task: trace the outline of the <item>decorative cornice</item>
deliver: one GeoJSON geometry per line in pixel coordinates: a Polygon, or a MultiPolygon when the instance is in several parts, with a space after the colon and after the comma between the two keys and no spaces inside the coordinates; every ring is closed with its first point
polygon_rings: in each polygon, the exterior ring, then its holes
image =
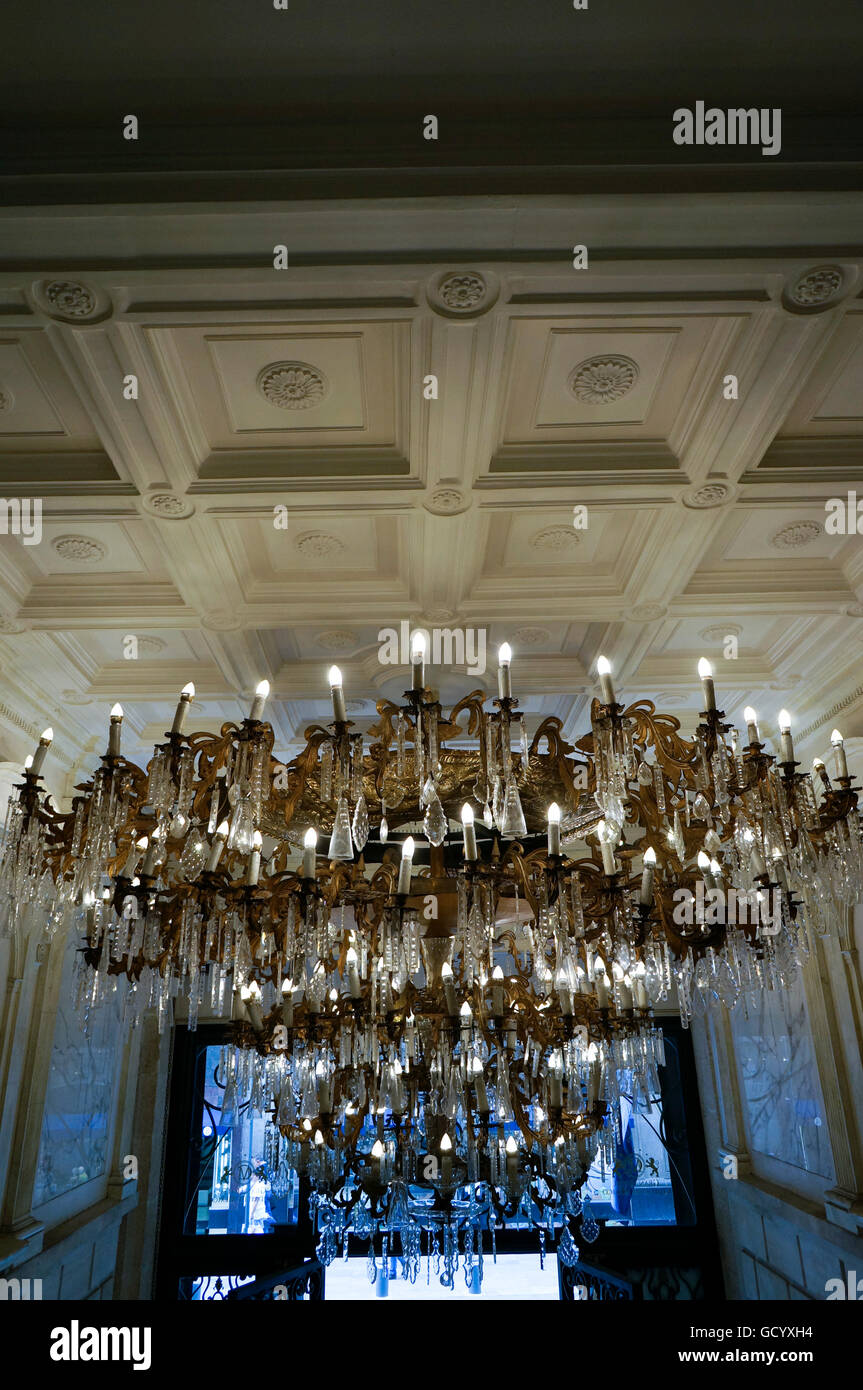
{"type": "Polygon", "coordinates": [[[824,712],[813,722],[802,730],[797,736],[801,742],[825,724],[832,721],[837,715],[863,697],[863,685],[859,685],[855,690],[851,692],[824,712]]]}

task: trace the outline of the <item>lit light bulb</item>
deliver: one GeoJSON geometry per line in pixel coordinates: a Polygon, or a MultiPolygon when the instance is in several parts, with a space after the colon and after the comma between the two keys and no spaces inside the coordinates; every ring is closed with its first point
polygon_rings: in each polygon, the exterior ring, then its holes
{"type": "Polygon", "coordinates": [[[655,866],[657,861],[656,853],[652,846],[650,846],[644,851],[643,862],[648,865],[655,866]]]}
{"type": "Polygon", "coordinates": [[[611,677],[612,669],[610,661],[603,655],[599,655],[597,662],[597,671],[600,681],[603,702],[607,705],[615,703],[615,693],[611,677]]]}
{"type": "Polygon", "coordinates": [[[511,698],[511,672],[512,650],[509,643],[505,642],[500,646],[498,653],[498,686],[500,699],[511,698]]]}
{"type": "Polygon", "coordinates": [[[747,733],[750,744],[754,744],[760,742],[756,710],[751,706],[746,706],[743,712],[743,716],[747,724],[747,733]]]}
{"type": "Polygon", "coordinates": [[[440,1142],[440,1149],[442,1153],[452,1152],[452,1142],[448,1133],[444,1133],[440,1142]]]}
{"type": "Polygon", "coordinates": [[[548,808],[547,817],[547,845],[549,855],[559,855],[561,851],[560,829],[561,811],[558,803],[552,802],[548,808]]]}
{"type": "Polygon", "coordinates": [[[266,700],[270,692],[270,684],[268,680],[264,679],[257,684],[255,691],[255,696],[251,708],[249,716],[249,721],[257,722],[261,720],[266,700]]]}
{"type": "Polygon", "coordinates": [[[346,723],[346,709],[342,684],[342,675],[338,666],[333,665],[329,670],[328,677],[331,690],[334,720],[338,723],[346,723]]]}
{"type": "Polygon", "coordinates": [[[705,705],[705,712],[715,712],[715,696],[712,664],[703,656],[698,663],[698,674],[701,680],[705,705]]]}

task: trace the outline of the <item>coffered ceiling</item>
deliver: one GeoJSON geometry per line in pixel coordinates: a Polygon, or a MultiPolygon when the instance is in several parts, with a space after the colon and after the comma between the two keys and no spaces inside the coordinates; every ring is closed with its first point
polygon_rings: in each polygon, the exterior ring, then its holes
{"type": "Polygon", "coordinates": [[[480,685],[495,694],[495,649],[505,638],[514,646],[513,684],[532,725],[557,714],[571,737],[585,730],[598,652],[611,657],[621,694],[654,699],[692,729],[700,706],[696,659],[713,658],[721,703],[736,720],[751,701],[771,736],[780,704],[790,708],[803,750],[823,753],[832,724],[863,737],[863,536],[827,534],[825,501],[863,487],[863,196],[837,193],[800,201],[793,196],[461,199],[130,209],[15,209],[0,222],[0,496],[42,500],[42,539],[0,534],[0,758],[21,759],[45,723],[55,726],[54,788],[64,794],[105,742],[109,705],[124,703],[126,751],[144,758],[190,677],[198,688],[190,728],[241,718],[262,675],[274,684],[269,708],[281,753],[296,752],[307,723],[328,717],[327,666],[342,665],[350,716],[365,729],[381,696],[399,698],[406,669],[380,662],[378,632],[401,624],[467,629],[487,642],[487,672],[432,671],[445,701],[480,685]],[[572,245],[588,245],[589,269],[572,269],[572,245]],[[288,248],[288,269],[272,268],[277,245],[288,248]]]}

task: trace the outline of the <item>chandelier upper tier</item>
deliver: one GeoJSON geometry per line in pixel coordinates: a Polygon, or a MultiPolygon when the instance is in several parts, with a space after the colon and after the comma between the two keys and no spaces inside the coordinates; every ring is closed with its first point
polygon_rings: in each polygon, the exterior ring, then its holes
{"type": "Polygon", "coordinates": [[[692,739],[648,700],[619,703],[607,660],[599,658],[600,696],[592,701],[590,731],[570,745],[557,718],[544,719],[530,740],[512,688],[512,652],[500,648],[497,700],[472,691],[446,713],[426,680],[422,644],[412,650],[412,680],[400,706],[382,699],[366,739],[347,718],[341,675],[330,670],[333,720],[307,729],[305,749],[287,765],[275,760],[263,681],[246,719],[214,733],[183,732],[194,687],[184,688],[171,727],[144,771],[122,756],[120,706],[112,710],[108,747],[91,781],[78,787],[69,814],[54,810],[39,775],[52,740],[46,731],[10,803],[0,868],[0,907],[7,932],[28,929],[41,911],[48,936],[60,929],[82,934],[79,1002],[85,1011],[121,990],[129,1017],[155,1005],[164,1024],[181,996],[192,1028],[201,1012],[234,1020],[222,1071],[227,1112],[247,1095],[273,1122],[273,1159],[310,1175],[326,1254],[346,1227],[410,1231],[439,1224],[445,1258],[458,1260],[458,1231],[474,1231],[481,1210],[499,1222],[524,1202],[559,1211],[565,1241],[581,1208],[578,1192],[595,1157],[614,1162],[622,1093],[637,1107],[657,1095],[664,1053],[653,1011],[676,999],[684,1022],[716,999],[731,1007],[741,995],[785,986],[835,913],[863,894],[863,839],[841,737],[834,732],[835,776],[816,760],[812,772],[801,771],[784,711],[778,759],[768,752],[750,708],[743,739],[717,706],[709,663],[699,663],[705,707],[692,739]]]}

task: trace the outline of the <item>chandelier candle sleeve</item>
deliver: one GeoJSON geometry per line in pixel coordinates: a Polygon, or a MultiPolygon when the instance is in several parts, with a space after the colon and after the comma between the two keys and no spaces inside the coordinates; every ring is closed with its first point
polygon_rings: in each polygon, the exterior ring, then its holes
{"type": "Polygon", "coordinates": [[[346,953],[345,959],[348,983],[350,994],[353,999],[359,999],[361,995],[361,984],[358,969],[358,954],[354,948],[350,947],[346,953]]]}
{"type": "Polygon", "coordinates": [[[195,694],[195,685],[191,681],[183,687],[175,713],[170,734],[177,735],[182,733],[185,725],[186,716],[191,702],[195,694]]]}
{"type": "Polygon", "coordinates": [[[49,727],[42,734],[38,745],[32,760],[31,771],[34,776],[38,775],[41,771],[43,765],[49,748],[53,740],[53,729],[49,727]]]}
{"type": "Polygon", "coordinates": [[[463,830],[464,857],[466,861],[476,861],[478,857],[474,821],[474,814],[470,804],[464,804],[461,815],[463,830]]]}
{"type": "Polygon", "coordinates": [[[615,703],[615,693],[611,677],[611,664],[604,655],[599,655],[597,662],[597,669],[600,679],[603,703],[607,705],[615,703]]]}
{"type": "Polygon", "coordinates": [[[505,1148],[506,1158],[507,1178],[509,1182],[514,1183],[518,1177],[519,1157],[519,1148],[514,1136],[510,1135],[506,1142],[505,1148]]]}
{"type": "Polygon", "coordinates": [[[757,878],[764,876],[767,873],[765,861],[758,846],[753,846],[750,857],[750,863],[753,876],[757,878]]]}
{"type": "Polygon", "coordinates": [[[651,846],[644,851],[643,860],[643,866],[639,901],[644,906],[650,905],[653,897],[653,885],[656,861],[656,852],[651,846]]]}
{"type": "Polygon", "coordinates": [[[779,714],[778,721],[781,737],[781,762],[790,764],[794,762],[794,750],[791,732],[791,717],[787,710],[782,709],[779,714]]]}
{"type": "Polygon", "coordinates": [[[413,838],[409,835],[403,844],[397,887],[397,894],[406,896],[410,892],[412,868],[412,862],[415,846],[413,838]]]}
{"type": "Polygon", "coordinates": [[[441,1176],[444,1186],[450,1186],[452,1179],[452,1142],[448,1134],[444,1133],[440,1142],[441,1170],[441,1176]]]}
{"type": "Polygon", "coordinates": [[[252,722],[257,722],[262,719],[265,703],[270,691],[270,682],[265,679],[260,681],[256,687],[254,699],[250,710],[249,719],[252,722]]]}
{"type": "Polygon", "coordinates": [[[474,1062],[474,1073],[473,1080],[477,1103],[477,1109],[480,1115],[488,1115],[489,1111],[489,1105],[482,1064],[478,1057],[474,1062]]]}
{"type": "Polygon", "coordinates": [[[110,717],[108,752],[108,756],[119,757],[121,750],[121,734],[123,715],[121,704],[115,704],[111,710],[110,717]]]}
{"type": "Polygon", "coordinates": [[[304,837],[304,850],[302,868],[302,878],[308,880],[313,880],[316,875],[316,854],[317,832],[312,826],[306,830],[304,837]]]}
{"type": "Polygon", "coordinates": [[[412,637],[411,642],[412,688],[414,692],[421,692],[425,686],[425,669],[426,639],[423,632],[415,632],[412,637]]]}
{"type": "Polygon", "coordinates": [[[504,1010],[504,977],[502,968],[497,964],[492,971],[492,1004],[495,1017],[501,1017],[504,1010]]]}
{"type": "Polygon", "coordinates": [[[716,708],[712,666],[706,658],[701,658],[698,663],[698,674],[701,680],[706,712],[714,712],[716,708]]]}
{"type": "Polygon", "coordinates": [[[841,733],[835,728],[831,734],[831,744],[834,752],[836,773],[837,779],[848,778],[848,772],[847,761],[844,749],[844,742],[841,733]]]}
{"type": "Polygon", "coordinates": [[[444,962],[441,968],[441,981],[443,986],[448,1014],[452,1017],[456,1016],[458,1012],[458,1008],[455,993],[452,968],[448,962],[444,962]]]}
{"type": "Polygon", "coordinates": [[[210,852],[206,865],[206,872],[213,872],[217,869],[229,832],[229,825],[226,820],[218,825],[211,845],[210,852]]]}
{"type": "Polygon", "coordinates": [[[747,734],[750,745],[756,744],[760,742],[760,736],[757,723],[757,715],[755,710],[751,705],[744,708],[743,715],[747,725],[747,734]]]}
{"type": "Polygon", "coordinates": [[[334,665],[329,669],[329,680],[331,691],[334,721],[338,723],[346,723],[346,709],[340,668],[334,665]]]}
{"type": "Polygon", "coordinates": [[[262,845],[262,836],[260,831],[256,830],[253,835],[252,848],[250,852],[245,881],[247,887],[256,887],[258,884],[260,872],[262,845]]]}
{"type": "Polygon", "coordinates": [[[498,681],[499,699],[511,698],[511,677],[510,672],[512,657],[511,645],[505,642],[500,646],[498,654],[498,681]]]}
{"type": "Polygon", "coordinates": [[[605,821],[601,820],[597,827],[597,834],[600,845],[604,872],[610,876],[616,874],[617,870],[614,852],[614,846],[611,840],[605,821]]]}
{"type": "Polygon", "coordinates": [[[461,1006],[460,1011],[460,1031],[463,1044],[467,1045],[470,1041],[473,1023],[473,1013],[469,1002],[466,999],[461,1006]]]}
{"type": "Polygon", "coordinates": [[[596,986],[597,996],[597,1001],[600,1008],[607,1009],[609,1005],[609,987],[607,978],[605,972],[605,964],[601,957],[596,957],[594,964],[594,982],[596,986]]]}
{"type": "Polygon", "coordinates": [[[548,809],[548,819],[547,842],[549,855],[559,856],[561,852],[561,842],[560,829],[561,811],[557,803],[552,802],[548,809]]]}
{"type": "Polygon", "coordinates": [[[281,989],[282,995],[282,1020],[285,1027],[290,1029],[293,1025],[293,979],[286,978],[282,983],[281,989]]]}

